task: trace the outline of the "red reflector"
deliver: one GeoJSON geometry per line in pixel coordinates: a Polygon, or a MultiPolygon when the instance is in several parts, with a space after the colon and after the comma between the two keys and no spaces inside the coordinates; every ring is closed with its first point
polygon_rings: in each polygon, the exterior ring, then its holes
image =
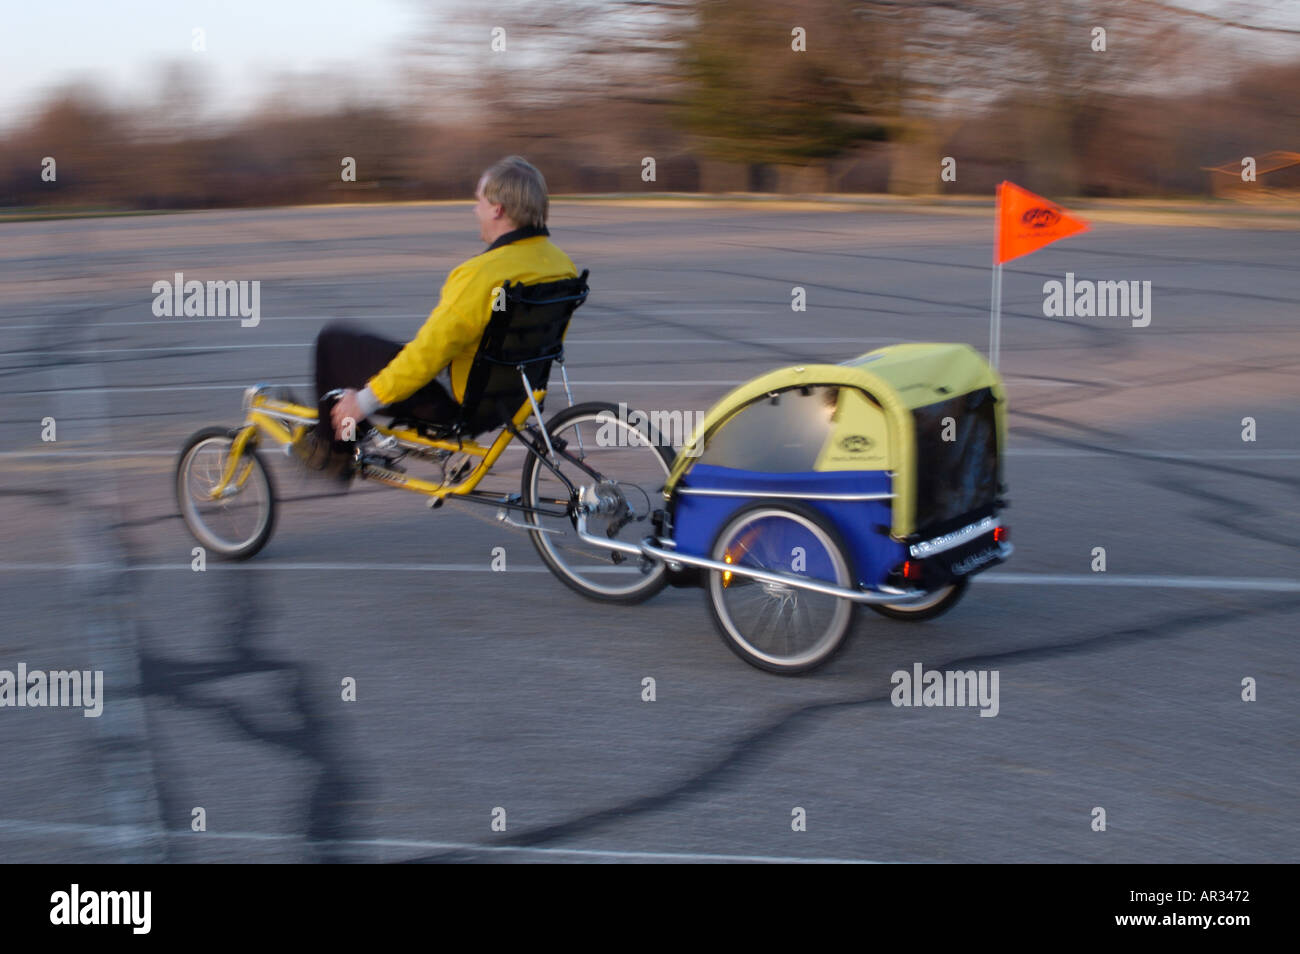
{"type": "Polygon", "coordinates": [[[1007,537],[1007,528],[1000,526],[995,529],[993,535],[994,542],[1001,542],[1007,537]]]}
{"type": "Polygon", "coordinates": [[[912,579],[919,576],[919,568],[914,565],[911,561],[905,561],[903,568],[903,577],[906,579],[912,579]]]}

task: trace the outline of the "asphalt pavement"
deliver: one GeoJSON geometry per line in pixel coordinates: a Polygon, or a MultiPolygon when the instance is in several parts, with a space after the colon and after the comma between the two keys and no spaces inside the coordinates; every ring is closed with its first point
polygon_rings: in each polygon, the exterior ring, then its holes
{"type": "MultiPolygon", "coordinates": [[[[935,621],[904,624],[861,612],[846,650],[817,674],[782,678],[747,667],[718,640],[702,592],[673,588],[634,608],[587,602],[552,579],[522,533],[462,507],[429,511],[420,497],[369,484],[342,493],[274,459],[281,505],[275,537],[254,560],[197,571],[171,488],[175,456],[186,436],[204,425],[239,423],[241,389],[258,382],[306,386],[313,336],[328,320],[347,319],[398,339],[414,335],[451,267],[482,248],[469,204],[257,210],[0,225],[0,670],[103,670],[102,716],[72,708],[0,707],[0,861],[684,861],[801,859],[892,862],[1296,862],[1300,668],[1294,648],[1300,614],[1300,234],[1289,230],[1106,223],[1006,267],[1001,361],[1010,399],[1009,489],[1014,559],[979,578],[956,609],[935,621]],[[923,668],[998,671],[999,713],[892,705],[892,673],[923,668]],[[153,284],[181,272],[187,279],[260,281],[260,320],[155,316],[153,284]],[[1139,328],[1125,317],[1046,317],[1043,284],[1075,279],[1150,281],[1151,323],[1139,328]]],[[[552,238],[591,274],[591,300],[575,315],[566,352],[576,397],[659,410],[703,411],[736,384],[780,365],[838,361],[896,341],[958,341],[988,347],[991,220],[930,210],[694,205],[672,207],[555,202],[552,238]]],[[[521,457],[503,457],[491,486],[514,490],[521,457]]]]}

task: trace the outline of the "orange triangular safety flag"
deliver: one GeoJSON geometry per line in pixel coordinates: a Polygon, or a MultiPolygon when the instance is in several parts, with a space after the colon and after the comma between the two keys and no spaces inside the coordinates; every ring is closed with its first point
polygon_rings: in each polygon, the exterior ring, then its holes
{"type": "Polygon", "coordinates": [[[1072,215],[1057,205],[1008,181],[1003,181],[998,185],[997,200],[997,236],[994,263],[999,264],[1030,254],[1046,245],[1088,229],[1088,223],[1072,215]]]}

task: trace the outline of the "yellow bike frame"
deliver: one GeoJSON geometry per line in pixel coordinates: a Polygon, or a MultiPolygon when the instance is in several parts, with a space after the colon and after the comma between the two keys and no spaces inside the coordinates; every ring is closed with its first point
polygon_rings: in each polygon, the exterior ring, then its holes
{"type": "MultiPolygon", "coordinates": [[[[535,401],[539,407],[547,392],[542,389],[533,391],[532,401],[525,401],[512,418],[513,428],[503,427],[489,446],[470,440],[431,439],[410,428],[396,428],[374,425],[376,432],[416,449],[462,453],[479,459],[471,472],[456,484],[436,483],[370,465],[363,466],[361,473],[364,477],[440,500],[448,496],[469,495],[488,473],[532,413],[535,401]]],[[[252,469],[252,461],[244,461],[244,452],[261,434],[280,445],[291,444],[317,423],[318,412],[316,408],[278,400],[263,393],[259,387],[245,397],[246,422],[235,435],[222,478],[210,493],[214,499],[221,497],[232,482],[238,487],[247,479],[252,469]],[[285,419],[295,423],[292,429],[284,424],[285,419]],[[241,460],[246,464],[236,477],[241,460]]]]}

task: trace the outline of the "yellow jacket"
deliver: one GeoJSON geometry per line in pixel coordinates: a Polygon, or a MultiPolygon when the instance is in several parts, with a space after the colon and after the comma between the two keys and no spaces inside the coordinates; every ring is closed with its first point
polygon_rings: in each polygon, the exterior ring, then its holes
{"type": "Polygon", "coordinates": [[[439,302],[416,335],[383,370],[370,379],[367,386],[383,405],[391,405],[413,395],[450,363],[454,399],[463,402],[469,372],[481,338],[490,319],[494,290],[508,281],[527,284],[576,277],[577,271],[571,259],[544,235],[534,235],[505,243],[467,260],[452,271],[444,284],[439,302]]]}

